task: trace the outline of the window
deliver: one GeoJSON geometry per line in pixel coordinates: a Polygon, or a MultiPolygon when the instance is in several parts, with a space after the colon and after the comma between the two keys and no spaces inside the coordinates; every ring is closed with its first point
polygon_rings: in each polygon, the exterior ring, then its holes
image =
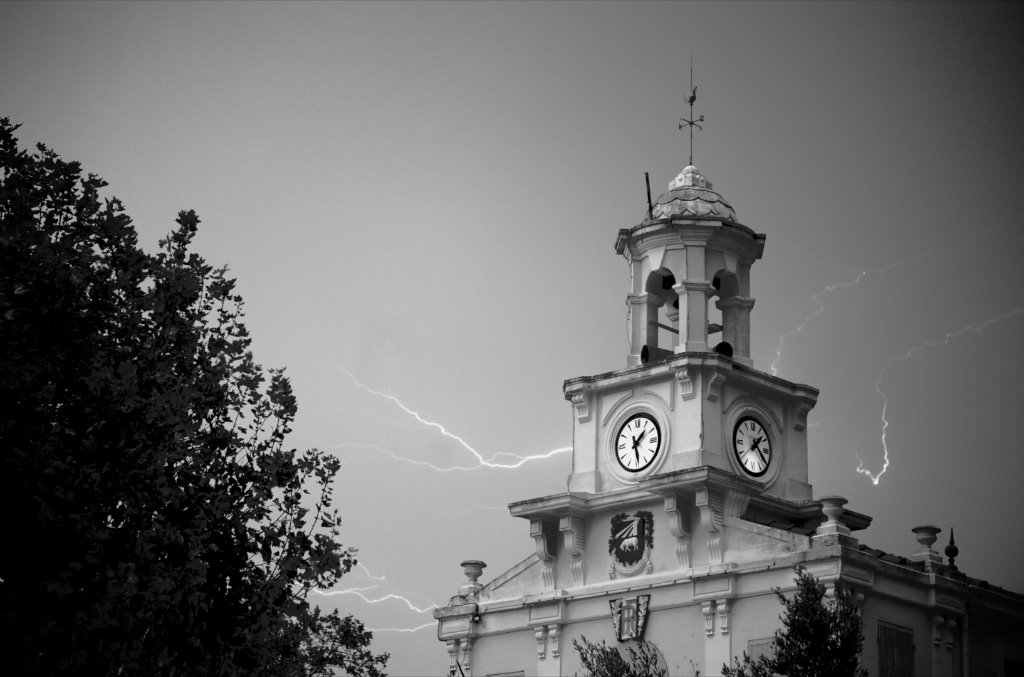
{"type": "Polygon", "coordinates": [[[914,677],[914,635],[912,629],[884,622],[879,622],[878,629],[879,659],[879,677],[914,677]]]}
{"type": "Polygon", "coordinates": [[[748,641],[747,652],[751,659],[755,661],[762,657],[770,657],[772,652],[772,646],[773,638],[764,638],[762,639],[753,639],[748,641]]]}

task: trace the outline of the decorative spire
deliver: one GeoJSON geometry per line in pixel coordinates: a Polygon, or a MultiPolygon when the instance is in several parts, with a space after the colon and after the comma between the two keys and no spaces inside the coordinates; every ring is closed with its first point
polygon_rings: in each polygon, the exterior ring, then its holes
{"type": "Polygon", "coordinates": [[[948,559],[949,566],[953,571],[957,571],[957,568],[955,564],[955,559],[959,553],[959,549],[955,544],[953,529],[951,527],[950,536],[950,540],[944,551],[948,559]]]}
{"type": "Polygon", "coordinates": [[[700,123],[704,121],[704,117],[702,113],[699,118],[694,119],[693,109],[693,105],[696,99],[696,91],[697,87],[693,84],[693,64],[692,66],[693,57],[691,52],[690,83],[690,93],[687,101],[690,108],[690,118],[680,118],[680,123],[678,127],[681,131],[686,126],[689,130],[690,144],[689,165],[693,165],[693,128],[697,126],[697,129],[702,130],[700,123]]]}

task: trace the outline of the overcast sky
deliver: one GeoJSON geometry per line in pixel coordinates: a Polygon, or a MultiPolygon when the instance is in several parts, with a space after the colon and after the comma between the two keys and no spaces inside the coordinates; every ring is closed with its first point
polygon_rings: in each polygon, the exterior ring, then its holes
{"type": "Polygon", "coordinates": [[[695,136],[695,162],[734,207],[741,222],[768,236],[764,257],[752,270],[754,366],[822,389],[811,417],[810,472],[816,495],[840,494],[876,521],[860,541],[902,555],[917,549],[910,528],[926,522],[955,530],[964,572],[1024,592],[1024,541],[1020,540],[1024,317],[1024,116],[1021,6],[929,3],[513,4],[220,3],[0,4],[0,113],[20,122],[22,143],[44,142],[109,181],[152,251],[180,209],[196,209],[203,221],[196,246],[211,264],[228,264],[244,294],[258,362],[289,369],[301,405],[293,445],[331,449],[344,461],[338,484],[346,543],[359,547],[363,566],[321,601],[354,613],[376,630],[375,647],[392,652],[391,673],[443,673],[448,660],[427,607],[445,604],[463,579],[460,560],[484,559],[486,581],[533,552],[527,522],[509,517],[506,503],[563,491],[571,457],[564,452],[511,469],[481,467],[468,448],[423,421],[436,422],[485,458],[505,463],[571,445],[571,412],[560,391],[563,379],[625,367],[627,267],[612,249],[617,229],[637,224],[645,212],[644,171],[656,196],[687,162],[687,136],[678,130],[692,54],[704,129],[695,136]],[[875,476],[884,468],[883,430],[891,464],[876,484],[858,471],[858,456],[875,476]]]}

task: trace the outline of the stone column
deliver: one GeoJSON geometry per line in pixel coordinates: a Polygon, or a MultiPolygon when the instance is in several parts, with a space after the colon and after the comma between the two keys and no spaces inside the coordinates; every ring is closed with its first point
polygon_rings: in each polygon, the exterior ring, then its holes
{"type": "Polygon", "coordinates": [[[675,352],[708,352],[707,329],[707,308],[708,298],[716,292],[708,281],[694,281],[686,280],[673,287],[679,297],[679,333],[675,352]]]}
{"type": "Polygon", "coordinates": [[[630,342],[629,354],[627,358],[627,366],[635,366],[640,364],[640,356],[644,341],[646,312],[645,308],[646,300],[643,295],[629,294],[626,299],[626,303],[629,309],[628,328],[628,334],[630,342]]]}
{"type": "Polygon", "coordinates": [[[644,337],[641,341],[641,346],[646,344],[651,353],[653,360],[659,346],[659,308],[663,305],[664,301],[660,296],[649,293],[643,294],[644,310],[644,318],[645,328],[644,337]]]}
{"type": "Polygon", "coordinates": [[[722,311],[723,339],[732,346],[734,359],[751,367],[750,352],[750,312],[755,302],[752,298],[734,296],[718,300],[715,306],[722,311]]]}

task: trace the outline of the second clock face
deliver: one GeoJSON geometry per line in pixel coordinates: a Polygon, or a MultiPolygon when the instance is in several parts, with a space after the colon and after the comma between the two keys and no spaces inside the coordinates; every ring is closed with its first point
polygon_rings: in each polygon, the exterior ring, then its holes
{"type": "Polygon", "coordinates": [[[637,414],[627,419],[621,428],[615,442],[615,454],[619,464],[624,470],[634,473],[642,471],[650,466],[658,456],[661,446],[661,437],[660,428],[656,420],[650,414],[637,414]]]}
{"type": "Polygon", "coordinates": [[[765,474],[772,460],[772,451],[769,438],[762,424],[756,419],[749,416],[744,416],[736,423],[733,442],[734,452],[739,463],[747,473],[755,477],[759,477],[765,474]]]}

